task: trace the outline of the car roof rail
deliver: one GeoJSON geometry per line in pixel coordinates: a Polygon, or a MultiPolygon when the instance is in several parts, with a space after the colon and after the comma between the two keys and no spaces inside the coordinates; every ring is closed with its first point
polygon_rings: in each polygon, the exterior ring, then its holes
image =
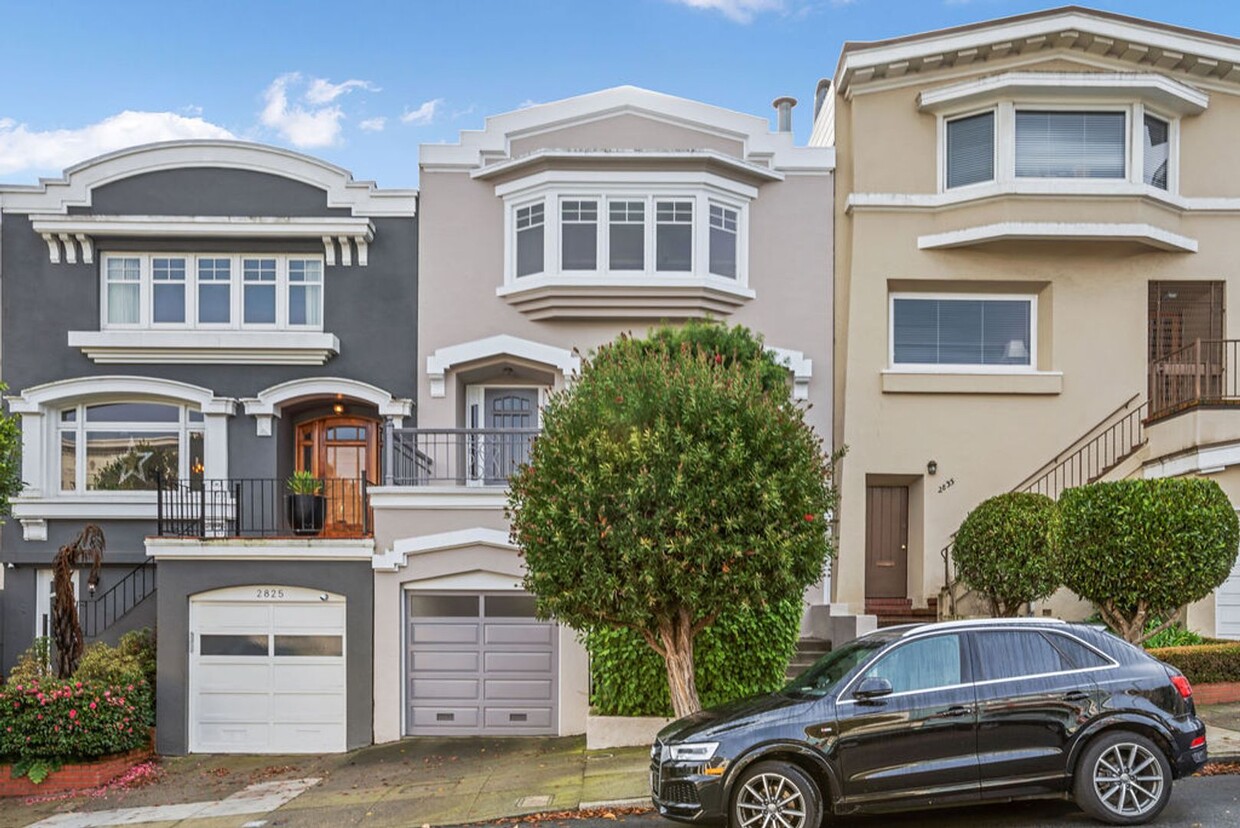
{"type": "Polygon", "coordinates": [[[1069,623],[1060,618],[1017,617],[1019,618],[985,618],[963,619],[929,623],[912,626],[901,635],[906,636],[937,630],[948,629],[986,627],[1019,626],[1062,626],[1069,623]]]}

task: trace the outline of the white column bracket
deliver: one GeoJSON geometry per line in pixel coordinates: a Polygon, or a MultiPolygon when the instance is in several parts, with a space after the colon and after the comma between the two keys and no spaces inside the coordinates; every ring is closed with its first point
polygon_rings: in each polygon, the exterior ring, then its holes
{"type": "Polygon", "coordinates": [[[325,260],[327,266],[334,266],[336,262],[335,251],[335,245],[331,236],[324,235],[322,239],[325,251],[325,260]]]}
{"type": "Polygon", "coordinates": [[[340,247],[341,261],[341,265],[347,267],[352,265],[352,250],[349,237],[345,236],[339,236],[338,239],[340,247]]]}

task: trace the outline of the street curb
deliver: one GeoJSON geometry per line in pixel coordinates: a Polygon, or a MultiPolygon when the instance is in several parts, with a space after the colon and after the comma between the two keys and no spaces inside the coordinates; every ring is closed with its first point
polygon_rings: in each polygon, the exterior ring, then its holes
{"type": "Polygon", "coordinates": [[[590,802],[580,802],[576,810],[582,811],[611,807],[633,807],[648,806],[653,807],[653,804],[649,796],[645,797],[611,800],[606,800],[590,802]]]}
{"type": "Polygon", "coordinates": [[[1210,755],[1207,760],[1206,764],[1225,764],[1240,763],[1240,754],[1223,754],[1221,755],[1210,755]]]}

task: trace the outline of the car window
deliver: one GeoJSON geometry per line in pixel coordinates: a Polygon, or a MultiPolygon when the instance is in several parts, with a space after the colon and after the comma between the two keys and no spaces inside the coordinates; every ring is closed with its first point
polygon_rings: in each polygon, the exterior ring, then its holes
{"type": "Polygon", "coordinates": [[[1046,636],[1053,645],[1075,669],[1084,669],[1110,666],[1110,662],[1102,656],[1079,641],[1069,636],[1051,633],[1046,636]]]}
{"type": "Polygon", "coordinates": [[[956,634],[944,634],[914,640],[899,646],[880,658],[866,673],[865,677],[878,677],[888,679],[895,693],[923,690],[963,684],[960,636],[956,634]]]}
{"type": "Polygon", "coordinates": [[[856,667],[888,643],[889,639],[868,637],[855,640],[833,650],[815,663],[786,686],[785,691],[815,696],[825,695],[856,667]]]}
{"type": "Polygon", "coordinates": [[[997,680],[1059,672],[1076,669],[1038,630],[1006,630],[1002,631],[982,631],[976,634],[979,647],[979,680],[997,680]]]}

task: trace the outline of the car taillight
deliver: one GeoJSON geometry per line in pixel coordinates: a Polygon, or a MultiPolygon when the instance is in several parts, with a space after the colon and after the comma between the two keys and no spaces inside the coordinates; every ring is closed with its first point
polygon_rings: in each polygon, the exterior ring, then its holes
{"type": "Polygon", "coordinates": [[[1176,675],[1171,677],[1171,681],[1183,698],[1188,700],[1192,695],[1192,688],[1188,679],[1182,675],[1176,675]]]}
{"type": "Polygon", "coordinates": [[[1193,750],[1206,746],[1206,736],[1200,736],[1193,740],[1190,745],[1190,749],[1193,750]]]}

